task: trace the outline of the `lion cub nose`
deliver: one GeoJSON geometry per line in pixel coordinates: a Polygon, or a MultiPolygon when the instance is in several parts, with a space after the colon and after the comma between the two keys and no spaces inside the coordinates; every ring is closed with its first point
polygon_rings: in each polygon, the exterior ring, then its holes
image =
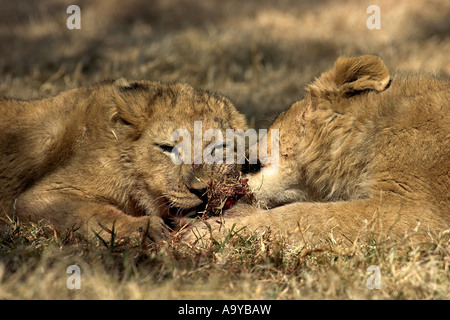
{"type": "Polygon", "coordinates": [[[194,178],[187,186],[190,192],[195,195],[201,199],[202,199],[206,198],[207,186],[208,188],[208,183],[210,183],[210,179],[203,180],[203,179],[194,178]]]}
{"type": "Polygon", "coordinates": [[[189,191],[193,194],[200,198],[200,199],[204,200],[206,199],[207,187],[200,189],[195,189],[189,188],[189,191]]]}

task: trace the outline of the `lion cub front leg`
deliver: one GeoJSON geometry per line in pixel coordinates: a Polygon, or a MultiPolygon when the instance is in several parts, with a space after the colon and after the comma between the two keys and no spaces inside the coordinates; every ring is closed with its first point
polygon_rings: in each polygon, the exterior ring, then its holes
{"type": "Polygon", "coordinates": [[[222,217],[214,217],[198,223],[192,226],[191,230],[184,235],[184,239],[189,242],[194,243],[200,239],[207,239],[212,238],[219,241],[225,238],[231,231],[240,232],[244,235],[247,232],[261,234],[269,232],[272,237],[282,239],[291,242],[301,242],[311,244],[330,240],[330,235],[333,240],[337,239],[342,240],[342,236],[354,239],[355,234],[361,225],[364,218],[358,213],[357,215],[361,223],[357,224],[349,224],[349,221],[342,220],[344,211],[343,203],[301,203],[299,202],[278,207],[268,210],[261,209],[247,205],[237,205],[230,210],[225,212],[222,217]],[[342,227],[345,229],[344,233],[342,227]]]}
{"type": "Polygon", "coordinates": [[[299,202],[285,205],[268,210],[259,209],[248,205],[238,205],[225,212],[222,218],[213,217],[207,220],[207,224],[201,222],[193,226],[190,231],[185,235],[185,239],[190,242],[203,238],[213,237],[217,240],[224,238],[231,230],[238,231],[238,230],[261,233],[270,230],[270,235],[292,242],[302,242],[311,244],[335,242],[346,245],[352,245],[355,241],[369,237],[382,236],[386,239],[400,239],[408,235],[414,234],[414,239],[419,240],[426,233],[416,233],[418,225],[423,229],[440,224],[441,229],[445,227],[445,221],[437,221],[429,209],[418,204],[392,200],[382,201],[375,199],[365,199],[365,200],[319,203],[299,202]],[[415,219],[420,213],[421,221],[415,219]]]}
{"type": "Polygon", "coordinates": [[[31,192],[21,195],[17,200],[15,206],[15,213],[20,221],[41,221],[53,225],[59,233],[65,232],[69,230],[78,229],[83,236],[89,236],[97,233],[101,236],[110,233],[114,230],[116,236],[120,238],[139,239],[146,235],[154,241],[158,241],[163,238],[167,231],[163,221],[160,217],[154,216],[133,217],[126,214],[116,207],[107,203],[99,202],[77,196],[65,194],[54,191],[46,192],[31,192]]]}

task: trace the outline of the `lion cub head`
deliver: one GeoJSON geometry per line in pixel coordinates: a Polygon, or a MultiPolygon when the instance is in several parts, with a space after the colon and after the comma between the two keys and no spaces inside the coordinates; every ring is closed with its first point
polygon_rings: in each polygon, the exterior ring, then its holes
{"type": "MultiPolygon", "coordinates": [[[[204,135],[207,130],[212,129],[219,130],[225,138],[226,129],[239,129],[246,130],[246,121],[244,116],[237,111],[230,101],[223,97],[206,91],[195,89],[188,85],[179,83],[167,84],[146,81],[132,82],[121,79],[114,82],[115,113],[111,115],[114,134],[120,142],[122,165],[128,169],[132,183],[130,193],[135,203],[146,212],[157,212],[160,216],[165,217],[170,214],[183,214],[205,204],[204,194],[212,174],[223,174],[230,170],[234,165],[218,164],[205,164],[203,160],[195,161],[195,148],[200,148],[200,154],[204,153],[206,147],[212,143],[215,139],[206,139],[204,135]],[[191,148],[191,161],[181,161],[174,156],[184,156],[173,152],[181,142],[191,148]]],[[[190,151],[185,148],[180,151],[190,151]]]]}
{"type": "MultiPolygon", "coordinates": [[[[353,58],[339,58],[332,69],[324,73],[306,88],[306,95],[304,99],[295,103],[275,120],[268,131],[268,153],[270,157],[270,135],[273,129],[278,129],[279,139],[279,154],[277,167],[272,174],[264,175],[260,172],[250,177],[249,184],[262,204],[268,207],[272,207],[297,201],[325,201],[363,197],[365,190],[362,186],[364,182],[364,155],[359,160],[348,157],[353,148],[351,140],[357,138],[351,135],[362,129],[355,127],[363,125],[359,122],[371,108],[375,108],[376,94],[386,89],[390,82],[389,72],[381,59],[375,56],[362,56],[353,58]],[[352,179],[352,183],[344,184],[352,179]]],[[[361,149],[355,153],[362,153],[361,149]]],[[[266,166],[272,165],[266,162],[266,166]]]]}

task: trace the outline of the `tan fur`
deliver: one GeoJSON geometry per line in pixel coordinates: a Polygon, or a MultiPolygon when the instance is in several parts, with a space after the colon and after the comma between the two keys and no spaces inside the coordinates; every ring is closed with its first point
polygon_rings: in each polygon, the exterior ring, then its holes
{"type": "Polygon", "coordinates": [[[160,146],[177,144],[171,140],[173,131],[180,128],[188,129],[193,140],[193,121],[203,120],[203,131],[209,128],[226,129],[246,129],[245,119],[228,100],[220,96],[182,84],[167,84],[145,81],[130,82],[121,79],[69,91],[48,99],[29,101],[5,99],[0,100],[0,217],[17,216],[19,220],[50,223],[60,232],[79,227],[85,235],[89,229],[101,233],[114,227],[119,236],[132,236],[148,230],[150,237],[156,240],[162,237],[164,229],[161,217],[167,216],[170,208],[187,209],[195,207],[202,203],[198,193],[204,189],[208,176],[203,166],[177,165],[172,162],[170,154],[160,146]]]}
{"type": "Polygon", "coordinates": [[[388,70],[380,58],[373,56],[363,56],[352,58],[339,58],[333,69],[323,74],[307,88],[305,99],[295,103],[275,120],[270,129],[280,129],[280,164],[276,174],[263,176],[259,173],[250,177],[250,184],[257,197],[270,211],[251,207],[237,206],[224,215],[225,227],[212,222],[213,235],[219,236],[219,230],[227,232],[236,223],[235,231],[245,225],[251,230],[270,228],[272,232],[296,240],[319,242],[327,239],[350,244],[364,235],[383,234],[392,239],[399,239],[418,230],[415,239],[427,240],[427,231],[439,232],[450,228],[450,89],[448,81],[440,81],[427,75],[395,76],[390,83],[388,70]]]}

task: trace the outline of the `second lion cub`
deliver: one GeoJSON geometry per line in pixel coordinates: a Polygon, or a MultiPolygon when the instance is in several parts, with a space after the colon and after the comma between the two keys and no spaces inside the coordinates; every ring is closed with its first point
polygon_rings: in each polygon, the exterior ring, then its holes
{"type": "MultiPolygon", "coordinates": [[[[332,69],[324,73],[307,87],[305,99],[295,103],[285,112],[279,115],[269,129],[279,129],[279,167],[275,174],[264,176],[261,172],[249,177],[249,182],[257,197],[268,210],[245,206],[236,206],[224,215],[225,225],[210,223],[213,235],[219,237],[235,224],[237,228],[245,226],[254,231],[269,228],[275,233],[289,239],[306,241],[312,243],[329,239],[350,244],[368,231],[368,235],[382,234],[391,239],[398,239],[412,233],[421,239],[429,239],[428,232],[439,232],[450,228],[450,83],[425,75],[395,76],[391,78],[388,69],[379,57],[366,55],[352,58],[340,57],[332,69]]],[[[198,226],[205,237],[211,232],[198,226]]]]}

